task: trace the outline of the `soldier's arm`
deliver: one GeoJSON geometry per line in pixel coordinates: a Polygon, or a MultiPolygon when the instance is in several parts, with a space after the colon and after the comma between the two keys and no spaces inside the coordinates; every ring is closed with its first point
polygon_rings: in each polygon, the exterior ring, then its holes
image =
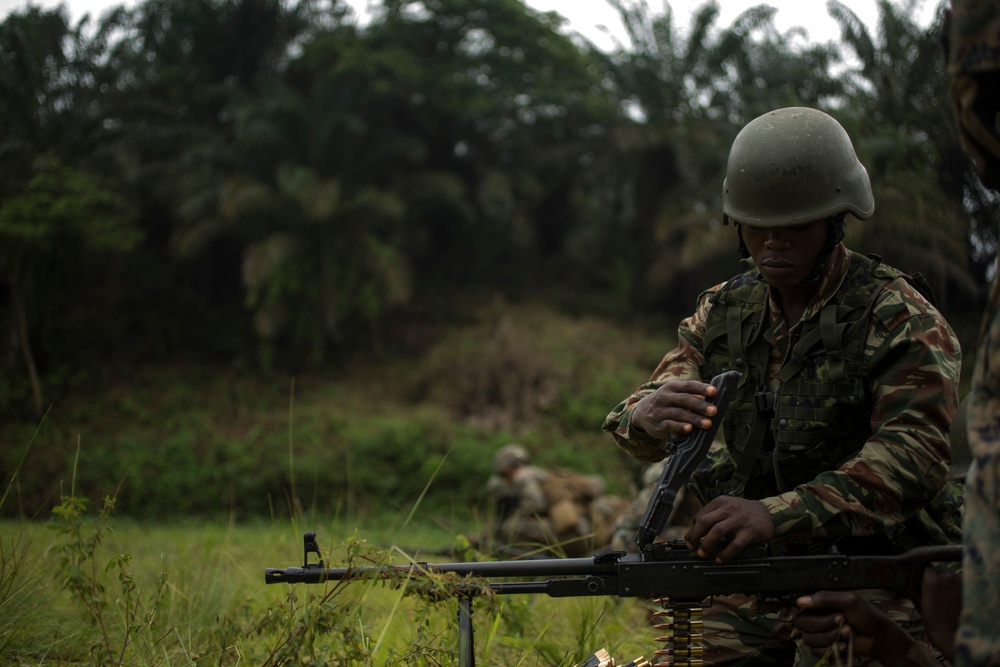
{"type": "Polygon", "coordinates": [[[701,380],[699,368],[704,362],[702,351],[704,325],[711,305],[710,298],[721,286],[717,286],[703,292],[699,299],[695,313],[681,322],[678,328],[678,345],[664,356],[648,381],[642,385],[631,395],[615,407],[605,419],[602,429],[612,434],[617,445],[634,458],[646,462],[656,462],[662,460],[667,453],[663,448],[665,440],[653,436],[633,425],[631,419],[636,406],[642,398],[652,393],[669,380],[701,380]]]}
{"type": "MultiPolygon", "coordinates": [[[[795,619],[794,626],[797,634],[814,655],[821,656],[834,651],[841,657],[850,649],[854,654],[874,657],[885,665],[899,665],[903,667],[940,667],[940,663],[925,646],[916,641],[905,629],[874,606],[851,591],[821,591],[812,595],[800,597],[797,602],[801,612],[795,619]]],[[[936,649],[949,661],[954,660],[954,641],[961,601],[961,574],[940,572],[929,566],[924,572],[921,589],[920,608],[927,634],[936,649]]]]}

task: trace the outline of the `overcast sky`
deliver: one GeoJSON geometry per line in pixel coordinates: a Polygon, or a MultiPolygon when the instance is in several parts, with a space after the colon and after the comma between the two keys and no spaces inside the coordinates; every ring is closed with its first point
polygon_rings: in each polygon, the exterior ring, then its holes
{"type": "MultiPolygon", "coordinates": [[[[795,27],[806,29],[808,41],[818,43],[839,39],[839,29],[827,12],[825,0],[719,0],[720,12],[715,26],[722,27],[729,26],[741,13],[756,5],[767,4],[776,8],[775,24],[780,33],[795,27]]],[[[611,48],[613,40],[604,34],[599,27],[602,23],[618,34],[622,34],[620,24],[614,11],[605,0],[527,0],[530,6],[543,11],[556,11],[569,19],[573,29],[586,36],[602,48],[611,48]]],[[[690,24],[692,11],[703,6],[707,0],[671,0],[669,4],[674,13],[676,25],[685,31],[690,24]]],[[[847,0],[843,3],[850,7],[870,29],[876,28],[878,14],[875,0],[847,0]]],[[[922,27],[932,24],[938,5],[937,0],[918,0],[916,20],[922,27]]],[[[647,0],[655,13],[659,13],[664,5],[663,0],[647,0]]],[[[902,4],[901,0],[892,0],[894,4],[902,4]]]]}
{"type": "MultiPolygon", "coordinates": [[[[809,42],[823,42],[837,39],[839,35],[835,24],[826,11],[825,0],[719,0],[720,13],[716,26],[728,26],[741,13],[750,7],[765,3],[777,8],[775,19],[776,28],[783,32],[794,26],[805,28],[809,42]]],[[[555,11],[568,19],[570,28],[582,34],[603,49],[610,49],[615,41],[600,28],[605,27],[624,41],[624,34],[616,14],[606,0],[527,0],[528,5],[540,11],[555,11]]],[[[107,7],[120,3],[116,0],[64,0],[74,20],[89,12],[95,20],[107,7]]],[[[846,4],[872,29],[876,28],[877,15],[876,0],[845,0],[846,4]]],[[[701,7],[706,0],[670,0],[678,27],[685,28],[689,25],[692,8],[701,7]]],[[[930,25],[938,5],[938,0],[918,0],[917,22],[921,25],[930,25]]],[[[0,0],[0,16],[6,16],[11,10],[26,7],[28,0],[0,0]]],[[[31,0],[31,4],[47,7],[59,5],[61,0],[31,0]]],[[[664,5],[663,0],[647,0],[654,13],[659,13],[664,5]]],[[[368,0],[350,0],[360,10],[367,6],[368,0]]],[[[126,0],[131,5],[135,0],[126,0]]],[[[902,0],[894,0],[898,5],[902,0]]]]}

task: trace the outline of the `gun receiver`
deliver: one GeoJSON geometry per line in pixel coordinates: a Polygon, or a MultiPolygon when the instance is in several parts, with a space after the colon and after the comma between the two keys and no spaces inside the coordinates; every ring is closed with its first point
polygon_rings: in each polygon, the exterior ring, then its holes
{"type": "Polygon", "coordinates": [[[664,528],[672,512],[677,495],[706,457],[721,423],[731,397],[735,393],[741,374],[737,371],[728,371],[714,377],[710,383],[718,389],[711,401],[718,409],[709,429],[696,429],[677,443],[662,472],[658,484],[651,497],[633,540],[642,552],[648,550],[664,528]]]}
{"type": "Polygon", "coordinates": [[[896,556],[855,556],[833,553],[802,556],[768,557],[766,545],[756,545],[745,550],[734,560],[721,565],[710,559],[699,558],[679,541],[654,543],[641,554],[610,552],[589,558],[560,558],[485,562],[415,563],[400,566],[327,568],[321,563],[309,564],[309,545],[315,545],[315,534],[306,533],[306,560],[303,567],[269,568],[265,570],[265,583],[318,583],[365,579],[426,580],[429,574],[461,575],[447,582],[458,604],[459,648],[459,667],[474,667],[472,609],[472,598],[487,589],[499,594],[544,594],[552,597],[609,596],[647,598],[669,598],[670,604],[696,604],[712,596],[739,593],[754,594],[764,599],[787,599],[819,590],[851,590],[869,588],[887,588],[918,601],[924,568],[932,563],[961,560],[961,546],[933,546],[916,548],[896,556]]]}
{"type": "Polygon", "coordinates": [[[961,561],[961,547],[956,545],[919,547],[898,555],[874,556],[831,553],[801,556],[768,556],[764,544],[749,548],[731,562],[721,565],[710,559],[699,558],[679,541],[657,543],[643,554],[609,552],[588,558],[559,558],[485,562],[413,563],[397,566],[342,568],[325,568],[321,564],[302,567],[268,568],[265,573],[265,583],[319,583],[370,578],[416,578],[428,574],[455,574],[468,578],[470,584],[481,584],[499,594],[544,594],[551,597],[610,596],[649,598],[667,597],[674,603],[696,603],[715,595],[746,593],[772,599],[791,597],[820,590],[850,590],[868,588],[887,588],[912,599],[918,599],[923,569],[933,562],[961,561]],[[511,578],[534,579],[551,577],[543,581],[497,581],[511,578]]]}

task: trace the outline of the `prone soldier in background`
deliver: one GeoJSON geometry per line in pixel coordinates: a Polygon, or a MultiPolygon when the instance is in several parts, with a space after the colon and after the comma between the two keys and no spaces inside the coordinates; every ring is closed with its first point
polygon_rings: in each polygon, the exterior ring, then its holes
{"type": "Polygon", "coordinates": [[[598,475],[585,475],[562,468],[547,470],[531,464],[530,456],[522,445],[511,443],[498,450],[493,459],[493,473],[486,487],[494,506],[495,518],[490,537],[493,543],[509,549],[545,552],[573,557],[589,555],[609,542],[614,519],[623,509],[624,501],[605,493],[605,483],[598,475]]]}

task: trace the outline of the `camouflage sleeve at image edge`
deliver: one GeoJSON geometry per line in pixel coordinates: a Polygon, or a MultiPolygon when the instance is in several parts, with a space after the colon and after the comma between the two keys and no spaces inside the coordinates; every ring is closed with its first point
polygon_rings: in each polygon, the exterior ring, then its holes
{"type": "MultiPolygon", "coordinates": [[[[967,435],[973,459],[967,476],[966,507],[964,521],[963,608],[956,640],[955,664],[959,667],[1000,666],[1000,283],[995,277],[981,332],[970,396],[967,435]]],[[[976,165],[983,183],[995,191],[1000,188],[1000,0],[952,0],[952,7],[944,29],[950,85],[950,99],[962,148],[976,165]]]]}
{"type": "Polygon", "coordinates": [[[1000,665],[1000,282],[995,280],[985,321],[988,325],[981,336],[972,383],[973,389],[968,417],[968,437],[973,459],[967,475],[966,506],[963,522],[963,607],[956,642],[956,666],[961,667],[992,667],[1000,665]]]}

